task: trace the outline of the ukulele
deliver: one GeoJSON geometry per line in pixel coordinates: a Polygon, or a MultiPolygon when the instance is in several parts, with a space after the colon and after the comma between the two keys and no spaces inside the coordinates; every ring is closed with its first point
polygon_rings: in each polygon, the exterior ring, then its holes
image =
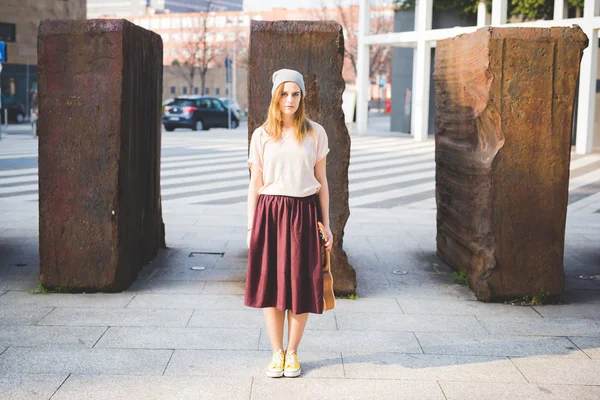
{"type": "Polygon", "coordinates": [[[323,311],[332,310],[335,306],[335,299],[333,289],[333,278],[330,269],[330,252],[326,250],[324,244],[328,241],[324,225],[320,222],[318,222],[318,227],[321,244],[321,263],[323,270],[323,285],[324,283],[323,298],[324,304],[323,311]]]}

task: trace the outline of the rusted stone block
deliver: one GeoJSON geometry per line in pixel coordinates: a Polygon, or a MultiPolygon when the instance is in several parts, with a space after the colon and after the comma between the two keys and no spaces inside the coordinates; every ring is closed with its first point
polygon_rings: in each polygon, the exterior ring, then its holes
{"type": "Polygon", "coordinates": [[[580,60],[588,40],[579,27],[569,28],[484,28],[472,33],[438,42],[435,62],[436,114],[436,185],[437,215],[437,254],[455,269],[466,272],[478,298],[482,300],[503,300],[546,292],[551,296],[561,295],[564,288],[564,271],[563,262],[573,110],[580,60]]]}
{"type": "Polygon", "coordinates": [[[42,21],[38,35],[39,108],[39,175],[40,277],[42,284],[51,287],[62,285],[70,286],[75,291],[122,291],[134,280],[139,269],[156,256],[157,248],[164,245],[160,190],[160,108],[162,85],[162,42],[160,36],[123,20],[100,20],[78,21],[42,21]]]}
{"type": "Polygon", "coordinates": [[[341,25],[335,22],[279,21],[271,22],[253,21],[251,27],[248,85],[249,97],[248,144],[253,131],[265,121],[271,97],[272,73],[281,68],[290,68],[303,73],[306,89],[306,108],[309,118],[321,124],[327,132],[330,151],[327,157],[327,172],[330,195],[330,223],[334,239],[331,261],[335,294],[342,295],[356,293],[356,277],[354,269],[349,265],[346,253],[343,249],[343,235],[345,225],[350,214],[348,199],[348,171],[350,152],[350,138],[344,120],[342,108],[342,95],[345,85],[342,75],[342,68],[344,56],[344,42],[341,25]]]}

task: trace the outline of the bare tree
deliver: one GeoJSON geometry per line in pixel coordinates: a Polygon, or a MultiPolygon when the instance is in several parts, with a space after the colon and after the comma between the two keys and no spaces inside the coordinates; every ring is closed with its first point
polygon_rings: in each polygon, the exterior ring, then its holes
{"type": "Polygon", "coordinates": [[[209,69],[215,65],[219,51],[219,46],[213,44],[209,39],[213,33],[208,31],[208,26],[207,22],[211,8],[211,2],[209,1],[204,12],[197,14],[199,20],[199,24],[194,24],[193,29],[185,28],[182,27],[180,35],[182,39],[189,34],[189,40],[184,40],[184,45],[179,48],[178,58],[172,62],[173,72],[185,80],[188,84],[191,93],[194,87],[194,79],[197,75],[200,79],[200,87],[202,95],[205,91],[206,75],[209,69]]]}
{"type": "MultiPolygon", "coordinates": [[[[355,5],[343,6],[341,0],[336,0],[335,8],[329,8],[324,5],[315,11],[317,19],[322,20],[329,20],[333,19],[342,25],[344,33],[345,56],[348,60],[355,74],[357,73],[358,33],[358,19],[359,7],[355,5]]],[[[392,53],[387,46],[376,46],[371,46],[370,59],[370,78],[374,80],[377,75],[385,74],[389,81],[391,69],[391,57],[392,53]]],[[[376,12],[375,17],[371,19],[371,32],[375,34],[387,33],[393,30],[393,21],[389,22],[381,13],[376,12]]]]}

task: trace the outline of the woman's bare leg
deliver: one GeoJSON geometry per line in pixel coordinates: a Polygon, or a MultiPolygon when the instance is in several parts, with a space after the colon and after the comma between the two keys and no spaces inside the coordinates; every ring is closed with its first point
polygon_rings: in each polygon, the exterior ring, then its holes
{"type": "Polygon", "coordinates": [[[308,319],[309,313],[298,314],[294,314],[291,310],[288,310],[288,343],[286,352],[292,350],[296,351],[299,345],[308,319]]]}
{"type": "Polygon", "coordinates": [[[285,311],[281,311],[274,307],[269,307],[263,309],[265,321],[267,329],[270,339],[272,345],[273,353],[279,350],[283,350],[283,335],[285,315],[285,311]]]}

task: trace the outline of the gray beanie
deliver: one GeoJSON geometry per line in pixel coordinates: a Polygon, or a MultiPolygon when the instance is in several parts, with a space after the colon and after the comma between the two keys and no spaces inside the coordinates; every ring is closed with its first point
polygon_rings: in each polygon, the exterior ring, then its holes
{"type": "Polygon", "coordinates": [[[297,71],[289,69],[281,69],[273,73],[272,80],[273,84],[272,91],[272,95],[274,94],[277,87],[281,84],[285,82],[293,82],[297,84],[301,88],[302,96],[303,98],[306,92],[305,89],[304,80],[302,74],[297,71]]]}

